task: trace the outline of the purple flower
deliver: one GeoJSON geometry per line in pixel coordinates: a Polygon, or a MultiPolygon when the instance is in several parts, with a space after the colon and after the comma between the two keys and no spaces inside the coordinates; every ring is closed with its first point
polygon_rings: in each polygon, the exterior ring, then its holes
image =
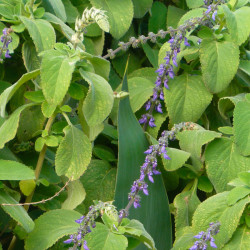
{"type": "Polygon", "coordinates": [[[136,208],[137,208],[141,206],[139,202],[140,202],[140,197],[138,196],[136,196],[133,203],[135,209],[136,208]]]}
{"type": "Polygon", "coordinates": [[[144,113],[144,115],[142,115],[142,117],[139,121],[140,124],[143,124],[147,122],[147,117],[144,113]]]}
{"type": "Polygon", "coordinates": [[[156,101],[158,98],[158,92],[155,88],[154,90],[153,97],[153,101],[156,101]]]}
{"type": "Polygon", "coordinates": [[[173,79],[174,78],[174,74],[172,66],[171,66],[168,71],[168,73],[169,77],[173,79]]]}
{"type": "Polygon", "coordinates": [[[64,241],[65,244],[69,244],[73,242],[73,240],[74,236],[72,235],[70,235],[70,239],[64,241]]]}
{"type": "Polygon", "coordinates": [[[156,175],[160,175],[162,173],[160,171],[154,170],[153,169],[153,174],[156,175]]]}
{"type": "Polygon", "coordinates": [[[148,185],[145,183],[142,187],[142,189],[145,195],[149,195],[148,191],[147,187],[148,189],[148,185]]]}
{"type": "Polygon", "coordinates": [[[170,60],[170,56],[168,54],[164,59],[167,66],[169,64],[170,60]]]}
{"type": "Polygon", "coordinates": [[[5,58],[11,58],[11,56],[9,54],[9,50],[7,49],[5,54],[5,58]]]}
{"type": "Polygon", "coordinates": [[[174,42],[174,38],[171,38],[168,42],[168,43],[173,44],[174,42]]]}
{"type": "Polygon", "coordinates": [[[215,20],[217,14],[217,10],[213,12],[215,13],[212,14],[212,18],[215,22],[215,20]]]}
{"type": "Polygon", "coordinates": [[[149,126],[153,128],[153,127],[157,127],[156,126],[154,122],[155,121],[153,117],[151,117],[149,121],[149,126]]]}
{"type": "Polygon", "coordinates": [[[190,46],[189,42],[188,44],[188,40],[185,36],[184,43],[185,46],[190,46]]]}
{"type": "Polygon", "coordinates": [[[150,146],[149,149],[144,152],[146,154],[151,154],[153,150],[153,146],[150,146]]]}
{"type": "Polygon", "coordinates": [[[194,236],[194,238],[201,239],[204,233],[202,230],[198,235],[194,236]]]}
{"type": "Polygon", "coordinates": [[[154,72],[158,73],[158,76],[161,77],[163,76],[165,68],[163,64],[160,64],[159,68],[154,72]]]}
{"type": "Polygon", "coordinates": [[[156,107],[156,111],[160,113],[163,113],[161,103],[159,103],[156,107]]]}
{"type": "Polygon", "coordinates": [[[150,109],[151,105],[151,101],[148,101],[145,106],[145,109],[148,111],[150,109]]]}
{"type": "MultiPolygon", "coordinates": [[[[167,89],[169,89],[168,83],[168,79],[167,76],[164,80],[164,87],[167,89]]],[[[164,99],[164,98],[163,97],[163,99],[164,99]]]]}
{"type": "Polygon", "coordinates": [[[155,83],[155,84],[158,88],[160,86],[162,82],[160,77],[157,77],[157,79],[155,83]]]}
{"type": "Polygon", "coordinates": [[[89,250],[88,245],[87,247],[87,243],[88,242],[84,241],[84,245],[83,246],[84,250],[89,250]]]}
{"type": "Polygon", "coordinates": [[[172,60],[174,65],[177,67],[178,67],[178,65],[176,61],[176,60],[177,59],[175,55],[172,60]]]}
{"type": "Polygon", "coordinates": [[[164,152],[163,156],[166,160],[170,160],[171,158],[165,153],[164,152]]]}
{"type": "Polygon", "coordinates": [[[162,90],[160,93],[160,99],[163,100],[164,100],[164,94],[162,90]]]}
{"type": "Polygon", "coordinates": [[[154,183],[154,180],[152,176],[154,174],[151,172],[148,173],[148,178],[151,183],[154,183]]]}

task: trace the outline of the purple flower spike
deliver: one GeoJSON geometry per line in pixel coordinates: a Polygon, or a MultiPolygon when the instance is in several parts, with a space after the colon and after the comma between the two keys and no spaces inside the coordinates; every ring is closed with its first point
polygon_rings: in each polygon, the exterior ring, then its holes
{"type": "Polygon", "coordinates": [[[217,9],[216,12],[215,10],[212,16],[213,21],[215,21],[217,13],[217,9]]]}
{"type": "Polygon", "coordinates": [[[214,239],[212,237],[210,241],[210,246],[214,248],[217,248],[217,246],[214,242],[214,239]]]}
{"type": "Polygon", "coordinates": [[[148,111],[150,109],[151,105],[151,101],[148,101],[145,106],[145,109],[148,111]]]}
{"type": "Polygon", "coordinates": [[[134,204],[133,202],[134,208],[137,208],[141,206],[139,202],[140,202],[139,197],[135,197],[134,204]]]}
{"type": "Polygon", "coordinates": [[[7,31],[9,29],[5,28],[3,29],[3,33],[6,37],[7,34],[8,36],[7,31]]]}
{"type": "Polygon", "coordinates": [[[71,239],[67,239],[69,240],[65,240],[64,243],[67,244],[73,243],[71,242],[74,240],[71,239]]]}
{"type": "Polygon", "coordinates": [[[88,242],[84,241],[84,245],[83,246],[84,250],[89,250],[88,245],[87,247],[87,243],[88,242]]]}
{"type": "Polygon", "coordinates": [[[153,150],[153,147],[151,146],[150,145],[149,149],[144,152],[146,154],[151,154],[153,150]]]}
{"type": "MultiPolygon", "coordinates": [[[[168,78],[165,78],[164,81],[164,87],[167,89],[169,89],[168,82],[168,78]]],[[[164,96],[163,99],[164,101],[164,96]]]]}
{"type": "Polygon", "coordinates": [[[173,64],[177,67],[178,67],[177,60],[176,62],[176,57],[173,57],[172,62],[173,60],[173,64]]]}
{"type": "Polygon", "coordinates": [[[156,101],[158,98],[158,93],[155,89],[153,95],[153,101],[156,101]]]}
{"type": "Polygon", "coordinates": [[[154,122],[154,118],[152,116],[149,121],[149,126],[153,128],[153,127],[157,127],[156,126],[154,122]]]}
{"type": "Polygon", "coordinates": [[[154,72],[158,73],[158,76],[161,77],[163,76],[165,68],[163,64],[160,64],[159,68],[157,68],[159,69],[154,72]]]}
{"type": "Polygon", "coordinates": [[[139,121],[140,124],[143,124],[147,122],[147,116],[146,115],[142,115],[142,117],[139,121]]]}
{"type": "Polygon", "coordinates": [[[161,103],[159,103],[156,107],[156,111],[160,113],[163,113],[161,103]]]}
{"type": "Polygon", "coordinates": [[[148,191],[147,187],[148,189],[148,185],[146,183],[143,185],[143,189],[142,189],[145,195],[149,195],[148,191]]]}
{"type": "Polygon", "coordinates": [[[174,42],[174,38],[172,38],[167,42],[171,44],[174,42]]]}
{"type": "Polygon", "coordinates": [[[169,77],[173,79],[174,77],[174,72],[171,70],[168,71],[169,77]]]}
{"type": "Polygon", "coordinates": [[[149,172],[148,174],[148,178],[151,183],[154,183],[154,180],[152,176],[152,173],[149,172]]]}
{"type": "Polygon", "coordinates": [[[155,84],[158,88],[161,84],[161,78],[159,77],[157,77],[157,79],[155,83],[155,84]]]}
{"type": "Polygon", "coordinates": [[[163,100],[164,100],[164,94],[162,90],[160,93],[160,99],[163,100]]]}
{"type": "Polygon", "coordinates": [[[188,44],[188,40],[185,36],[184,43],[185,46],[190,46],[189,42],[188,44]]]}
{"type": "Polygon", "coordinates": [[[202,230],[198,235],[194,236],[194,238],[201,239],[204,233],[202,230]]]}

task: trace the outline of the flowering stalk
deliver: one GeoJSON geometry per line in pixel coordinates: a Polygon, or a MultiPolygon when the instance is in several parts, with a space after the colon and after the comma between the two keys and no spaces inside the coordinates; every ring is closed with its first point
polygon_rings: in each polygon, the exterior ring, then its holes
{"type": "Polygon", "coordinates": [[[208,228],[206,232],[202,231],[197,235],[193,237],[201,240],[196,241],[192,247],[188,250],[206,250],[207,248],[207,243],[209,242],[211,247],[216,248],[217,248],[216,244],[214,243],[215,241],[213,237],[215,235],[219,232],[220,224],[220,223],[218,222],[214,223],[210,223],[210,227],[208,228]]]}
{"type": "MultiPolygon", "coordinates": [[[[11,31],[12,32],[14,31],[10,28],[4,28],[3,31],[3,35],[1,37],[1,41],[3,44],[0,50],[0,57],[1,59],[4,52],[5,53],[4,57],[7,58],[11,58],[10,54],[9,56],[9,51],[8,47],[9,45],[12,41],[12,37],[10,35],[11,31]]],[[[0,59],[2,61],[4,60],[0,59]]]]}

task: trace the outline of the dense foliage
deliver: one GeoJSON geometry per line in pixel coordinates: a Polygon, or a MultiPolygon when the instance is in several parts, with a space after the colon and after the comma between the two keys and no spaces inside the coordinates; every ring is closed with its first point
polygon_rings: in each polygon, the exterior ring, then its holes
{"type": "Polygon", "coordinates": [[[0,249],[17,249],[36,250],[51,249],[120,250],[124,249],[195,250],[201,249],[248,250],[250,243],[250,93],[250,49],[249,45],[250,23],[250,9],[248,0],[80,0],[0,0],[1,59],[0,72],[0,249]]]}

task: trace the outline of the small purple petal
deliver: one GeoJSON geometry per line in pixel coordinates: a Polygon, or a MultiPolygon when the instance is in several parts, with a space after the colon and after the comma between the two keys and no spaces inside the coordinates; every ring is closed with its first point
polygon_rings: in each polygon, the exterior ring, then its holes
{"type": "Polygon", "coordinates": [[[166,160],[170,160],[171,159],[165,152],[163,156],[166,160]]]}
{"type": "Polygon", "coordinates": [[[148,101],[145,106],[146,111],[148,111],[150,109],[151,105],[151,101],[148,101]]]}
{"type": "Polygon", "coordinates": [[[4,28],[3,31],[3,33],[6,37],[7,33],[7,28],[4,28]]]}
{"type": "Polygon", "coordinates": [[[153,174],[156,175],[160,175],[162,173],[160,171],[154,170],[153,169],[153,174]]]}
{"type": "Polygon", "coordinates": [[[188,40],[185,36],[184,43],[185,46],[190,46],[189,42],[188,44],[188,40]]]}
{"type": "Polygon", "coordinates": [[[204,233],[202,230],[199,234],[194,236],[194,238],[201,239],[204,233]]]}
{"type": "Polygon", "coordinates": [[[88,245],[87,247],[87,243],[88,242],[84,241],[84,245],[83,246],[84,250],[89,250],[88,245]]]}
{"type": "Polygon", "coordinates": [[[11,56],[9,54],[9,50],[7,49],[5,54],[5,58],[11,58],[11,56]]]}
{"type": "Polygon", "coordinates": [[[163,113],[161,103],[159,103],[156,107],[156,111],[160,113],[163,113]]]}
{"type": "Polygon", "coordinates": [[[151,146],[150,145],[149,149],[144,152],[146,154],[151,154],[153,150],[153,147],[151,146]]]}
{"type": "Polygon", "coordinates": [[[63,241],[65,244],[69,244],[72,243],[73,239],[70,239],[63,241]]]}
{"type": "Polygon", "coordinates": [[[154,122],[154,118],[152,118],[154,117],[150,118],[149,122],[149,126],[152,127],[156,127],[155,123],[154,122]]]}
{"type": "Polygon", "coordinates": [[[173,71],[169,71],[169,73],[168,71],[169,77],[173,79],[174,77],[174,72],[173,71]]]}
{"type": "Polygon", "coordinates": [[[214,248],[217,248],[217,246],[214,242],[214,240],[211,240],[210,242],[210,246],[214,248]]]}
{"type": "Polygon", "coordinates": [[[164,94],[162,90],[160,93],[160,99],[163,100],[164,100],[164,94]]]}
{"type": "Polygon", "coordinates": [[[153,183],[154,183],[154,180],[151,174],[149,172],[148,177],[149,181],[153,183]]]}
{"type": "Polygon", "coordinates": [[[164,87],[167,89],[169,89],[169,87],[167,83],[168,83],[168,78],[165,78],[164,81],[164,87]]]}
{"type": "Polygon", "coordinates": [[[172,62],[173,60],[173,64],[177,67],[178,67],[178,65],[176,61],[176,57],[173,57],[172,62]]]}
{"type": "Polygon", "coordinates": [[[142,115],[142,117],[139,121],[140,124],[143,124],[147,122],[147,116],[146,115],[142,115]]]}
{"type": "Polygon", "coordinates": [[[217,11],[215,11],[212,16],[212,19],[215,21],[217,13],[217,11]]]}

